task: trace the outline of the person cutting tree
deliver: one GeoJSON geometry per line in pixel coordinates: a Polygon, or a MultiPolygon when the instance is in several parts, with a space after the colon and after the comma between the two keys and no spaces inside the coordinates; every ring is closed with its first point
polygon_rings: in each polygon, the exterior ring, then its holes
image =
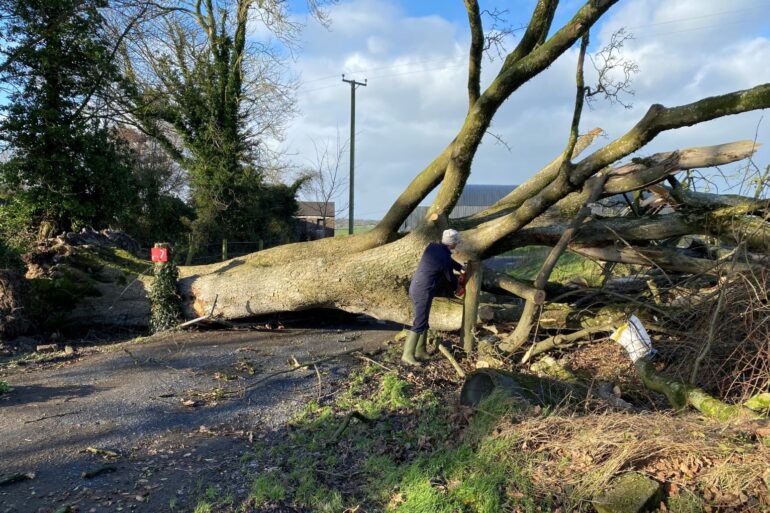
{"type": "Polygon", "coordinates": [[[414,307],[414,321],[406,340],[401,360],[410,365],[420,366],[420,360],[425,360],[429,358],[426,348],[430,309],[440,281],[445,280],[449,282],[453,291],[457,289],[458,283],[458,278],[453,271],[463,271],[464,267],[459,263],[452,259],[451,253],[456,247],[460,240],[459,231],[452,229],[448,229],[443,232],[441,242],[429,244],[423,254],[410,284],[409,295],[414,307]]]}

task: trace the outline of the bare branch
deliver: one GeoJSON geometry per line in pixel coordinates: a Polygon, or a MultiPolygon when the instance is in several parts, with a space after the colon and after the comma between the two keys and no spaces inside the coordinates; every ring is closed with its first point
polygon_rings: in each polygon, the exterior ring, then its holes
{"type": "Polygon", "coordinates": [[[622,57],[621,50],[626,42],[634,39],[633,34],[626,32],[625,28],[622,28],[612,34],[610,42],[590,59],[597,74],[597,85],[587,91],[587,101],[590,106],[595,96],[601,94],[611,103],[618,103],[628,110],[633,106],[626,102],[622,99],[624,94],[633,96],[634,92],[631,88],[633,77],[640,71],[637,64],[622,57]]]}

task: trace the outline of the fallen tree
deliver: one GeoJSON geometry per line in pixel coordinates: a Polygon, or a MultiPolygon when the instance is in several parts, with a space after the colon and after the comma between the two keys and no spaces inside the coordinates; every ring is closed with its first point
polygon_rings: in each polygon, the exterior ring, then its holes
{"type": "MultiPolygon", "coordinates": [[[[366,234],[285,245],[213,265],[181,267],[179,286],[186,318],[208,315],[216,301],[213,315],[227,320],[277,312],[319,308],[334,308],[407,324],[411,322],[411,304],[407,295],[409,282],[425,245],[449,224],[462,230],[463,241],[456,258],[463,261],[479,261],[516,247],[534,244],[556,245],[574,213],[588,205],[590,179],[601,172],[606,176],[599,197],[651,189],[681,171],[725,164],[749,157],[757,147],[750,141],[676,150],[620,164],[615,163],[643,147],[660,133],[730,115],[770,107],[770,83],[669,108],[656,104],[625,134],[580,159],[601,132],[597,128],[580,137],[579,128],[583,102],[588,90],[581,73],[590,29],[618,0],[592,0],[585,3],[561,28],[552,27],[557,0],[539,0],[519,44],[506,57],[492,83],[482,91],[478,72],[482,61],[482,48],[473,44],[469,56],[468,111],[460,130],[446,148],[407,186],[375,228],[366,234]],[[447,220],[471,172],[474,155],[500,106],[524,84],[543,71],[578,42],[580,46],[574,116],[563,153],[504,198],[485,211],[461,220],[447,220]],[[413,209],[435,188],[439,189],[421,228],[404,236],[397,229],[413,209]]],[[[573,235],[561,245],[599,260],[626,262],[682,273],[721,273],[752,269],[765,263],[758,253],[766,249],[765,203],[751,198],[696,197],[673,186],[669,195],[677,199],[675,211],[662,218],[642,213],[638,217],[605,219],[593,214],[574,228],[573,235]],[[750,238],[745,261],[732,260],[723,267],[713,257],[691,257],[676,245],[650,246],[655,242],[694,234],[709,235],[725,241],[750,238]]],[[[106,323],[147,324],[146,290],[152,282],[148,276],[132,271],[118,276],[101,276],[95,294],[78,297],[75,320],[92,324],[106,323]]],[[[460,328],[463,306],[455,300],[437,300],[430,315],[433,328],[449,330],[460,328]]],[[[481,279],[482,285],[519,295],[535,306],[543,302],[541,291],[550,274],[546,271],[537,285],[481,279]]],[[[476,1],[466,3],[473,36],[484,37],[476,1]]]]}

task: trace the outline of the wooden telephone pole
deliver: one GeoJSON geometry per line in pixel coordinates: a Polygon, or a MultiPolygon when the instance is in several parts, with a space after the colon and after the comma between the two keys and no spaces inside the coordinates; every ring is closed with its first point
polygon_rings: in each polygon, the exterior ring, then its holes
{"type": "Polygon", "coordinates": [[[345,79],[345,75],[343,73],[342,81],[350,84],[351,90],[351,111],[350,134],[350,166],[349,189],[349,233],[351,236],[354,232],[354,167],[355,145],[355,92],[358,86],[367,86],[367,79],[363,83],[352,80],[345,79]]]}

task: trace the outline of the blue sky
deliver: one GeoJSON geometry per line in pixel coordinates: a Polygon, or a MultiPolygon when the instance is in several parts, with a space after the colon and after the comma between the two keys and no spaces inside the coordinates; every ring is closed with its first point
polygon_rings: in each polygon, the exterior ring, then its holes
{"type": "MultiPolygon", "coordinates": [[[[304,44],[292,66],[303,82],[298,91],[300,113],[293,122],[281,147],[301,165],[313,163],[313,145],[336,139],[337,132],[348,138],[350,87],[340,81],[340,73],[369,83],[357,93],[356,180],[356,217],[379,218],[408,183],[454,136],[467,109],[466,78],[468,37],[467,20],[461,0],[343,0],[331,9],[332,25],[328,30],[310,22],[303,33],[304,44]]],[[[770,81],[770,0],[621,0],[592,31],[592,50],[600,49],[618,27],[627,27],[636,37],[624,49],[624,55],[638,64],[641,72],[635,77],[631,110],[601,101],[585,113],[581,126],[584,132],[599,126],[613,139],[628,130],[654,102],[672,106],[770,81]]],[[[542,74],[516,92],[496,115],[491,130],[505,141],[510,149],[486,137],[474,161],[470,183],[520,184],[563,149],[572,110],[576,49],[572,49],[542,74]]],[[[759,151],[755,160],[763,169],[770,161],[770,112],[752,112],[664,134],[640,151],[639,155],[685,147],[710,145],[755,137],[767,146],[759,151]]],[[[482,8],[507,9],[510,25],[519,26],[527,21],[535,0],[480,2],[482,8]]],[[[562,0],[553,27],[569,19],[582,2],[562,0]]],[[[485,62],[482,81],[487,84],[498,70],[499,60],[485,62]]]]}

